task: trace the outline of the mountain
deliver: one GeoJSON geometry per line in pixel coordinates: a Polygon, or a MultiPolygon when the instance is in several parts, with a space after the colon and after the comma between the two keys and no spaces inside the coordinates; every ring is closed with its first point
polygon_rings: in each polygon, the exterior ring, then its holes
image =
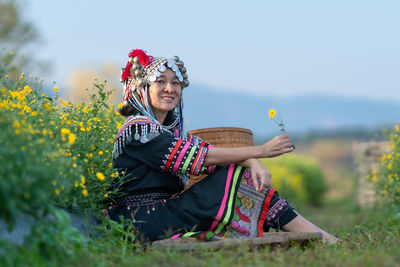
{"type": "Polygon", "coordinates": [[[351,98],[328,95],[308,95],[292,97],[257,96],[227,90],[223,91],[199,85],[192,85],[184,91],[184,103],[185,125],[186,129],[192,129],[212,127],[241,127],[251,129],[256,137],[279,134],[279,127],[268,118],[268,110],[272,108],[278,111],[284,122],[286,131],[291,135],[299,134],[309,131],[323,131],[336,130],[344,128],[373,128],[381,126],[393,125],[400,120],[400,104],[395,102],[357,98],[351,98]]]}

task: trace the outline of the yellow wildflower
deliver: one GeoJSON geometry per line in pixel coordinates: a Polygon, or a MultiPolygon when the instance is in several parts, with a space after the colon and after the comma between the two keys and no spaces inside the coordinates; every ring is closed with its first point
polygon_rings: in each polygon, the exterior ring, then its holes
{"type": "Polygon", "coordinates": [[[76,139],[76,135],[74,133],[70,133],[68,136],[68,140],[71,145],[75,143],[76,139]]]}
{"type": "Polygon", "coordinates": [[[85,113],[88,113],[88,107],[86,107],[81,110],[85,113]]]}
{"type": "Polygon", "coordinates": [[[108,193],[105,193],[104,196],[106,199],[108,197],[108,193]]]}
{"type": "Polygon", "coordinates": [[[85,132],[86,130],[86,129],[82,127],[81,126],[80,131],[85,132]]]}
{"type": "Polygon", "coordinates": [[[99,155],[103,155],[103,151],[99,151],[98,153],[99,155]]]}
{"type": "Polygon", "coordinates": [[[58,195],[60,194],[60,191],[57,187],[55,190],[55,194],[58,195]]]}
{"type": "Polygon", "coordinates": [[[58,87],[54,87],[54,91],[57,92],[59,91],[59,88],[58,87]]]}
{"type": "Polygon", "coordinates": [[[120,109],[123,107],[123,103],[119,103],[118,106],[119,110],[120,109]]]}
{"type": "Polygon", "coordinates": [[[16,120],[13,124],[14,129],[15,128],[19,128],[20,127],[20,123],[17,121],[16,120]]]}
{"type": "Polygon", "coordinates": [[[98,173],[97,171],[96,176],[100,181],[104,181],[105,177],[103,173],[99,172],[98,173]]]}
{"type": "Polygon", "coordinates": [[[47,103],[44,103],[43,106],[47,111],[50,111],[51,110],[51,106],[47,103]]]}
{"type": "Polygon", "coordinates": [[[37,115],[37,111],[33,111],[32,113],[31,111],[31,116],[34,117],[37,115]]]}
{"type": "Polygon", "coordinates": [[[273,119],[274,118],[276,114],[276,110],[272,109],[269,110],[269,115],[270,119],[273,119]]]}
{"type": "Polygon", "coordinates": [[[65,135],[70,133],[70,130],[66,128],[62,128],[61,131],[61,136],[63,136],[64,138],[65,135]]]}
{"type": "Polygon", "coordinates": [[[85,184],[86,182],[86,181],[85,177],[81,176],[81,184],[85,184]]]}
{"type": "Polygon", "coordinates": [[[83,189],[82,191],[82,195],[86,197],[88,194],[88,190],[87,189],[83,189]]]}
{"type": "Polygon", "coordinates": [[[398,132],[400,131],[400,129],[399,125],[396,125],[395,127],[395,131],[398,132]]]}
{"type": "Polygon", "coordinates": [[[72,165],[73,168],[76,168],[77,166],[76,162],[75,164],[74,162],[72,165]]]}

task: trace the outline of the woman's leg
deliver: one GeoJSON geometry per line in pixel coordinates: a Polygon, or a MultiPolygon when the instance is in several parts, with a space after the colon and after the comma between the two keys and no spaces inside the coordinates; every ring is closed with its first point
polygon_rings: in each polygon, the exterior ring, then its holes
{"type": "Polygon", "coordinates": [[[334,244],[334,243],[338,242],[338,238],[337,238],[326,232],[312,223],[296,212],[297,216],[292,220],[283,226],[282,227],[285,231],[294,232],[318,232],[322,233],[322,242],[330,244],[334,244]]]}
{"type": "Polygon", "coordinates": [[[302,216],[292,208],[286,200],[282,198],[275,192],[271,200],[268,211],[266,221],[264,225],[264,231],[269,231],[270,227],[275,229],[279,232],[279,229],[290,232],[318,232],[322,233],[322,241],[331,244],[336,243],[338,239],[313,224],[302,216]]]}

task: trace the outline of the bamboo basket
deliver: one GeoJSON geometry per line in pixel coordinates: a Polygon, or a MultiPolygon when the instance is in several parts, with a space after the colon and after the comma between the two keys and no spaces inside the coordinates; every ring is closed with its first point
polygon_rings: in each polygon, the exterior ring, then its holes
{"type": "MultiPolygon", "coordinates": [[[[188,131],[191,135],[197,136],[216,147],[220,147],[229,148],[238,147],[253,146],[253,135],[251,130],[243,128],[231,127],[216,127],[214,128],[205,128],[192,130],[188,131]]],[[[208,175],[203,174],[198,176],[191,176],[188,186],[183,190],[185,191],[193,185],[203,179],[208,175]]]]}
{"type": "Polygon", "coordinates": [[[251,130],[243,128],[231,127],[217,127],[213,128],[206,128],[191,130],[188,132],[192,135],[200,137],[203,140],[217,147],[236,147],[253,146],[253,135],[251,130]]]}

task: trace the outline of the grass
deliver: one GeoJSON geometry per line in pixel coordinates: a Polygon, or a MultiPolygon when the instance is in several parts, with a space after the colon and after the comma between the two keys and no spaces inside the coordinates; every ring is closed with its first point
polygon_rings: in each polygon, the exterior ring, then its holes
{"type": "MultiPolygon", "coordinates": [[[[319,243],[304,250],[298,247],[271,250],[267,247],[251,248],[243,246],[228,250],[207,250],[187,252],[161,252],[141,244],[134,244],[129,241],[133,234],[129,228],[115,222],[106,220],[98,227],[96,235],[85,239],[70,225],[68,216],[60,207],[83,211],[90,211],[100,215],[104,206],[103,202],[113,193],[109,188],[113,180],[122,175],[115,172],[110,166],[113,138],[123,119],[117,114],[114,106],[107,104],[108,94],[103,83],[96,83],[97,94],[92,95],[92,103],[77,105],[61,100],[55,87],[56,97],[51,97],[41,92],[41,82],[23,75],[9,76],[0,68],[0,123],[2,130],[0,134],[0,204],[0,218],[5,220],[11,229],[17,215],[29,212],[37,218],[32,233],[21,247],[0,239],[0,266],[111,266],[165,266],[207,266],[211,265],[230,266],[249,265],[300,266],[376,266],[394,266],[400,259],[398,249],[400,241],[400,219],[396,217],[397,209],[384,204],[375,208],[359,210],[355,204],[354,186],[345,194],[325,202],[321,207],[300,206],[295,208],[311,221],[344,240],[340,245],[327,246],[319,243]],[[42,219],[52,215],[52,220],[42,219]]],[[[395,142],[396,153],[384,161],[392,178],[398,180],[397,152],[399,145],[395,142]]],[[[337,192],[343,189],[343,179],[355,180],[337,173],[338,167],[323,163],[335,171],[333,183],[337,192]]],[[[389,186],[395,181],[387,180],[389,186]]],[[[331,153],[322,154],[340,157],[331,153]]],[[[400,183],[395,183],[397,191],[400,183]]],[[[329,146],[325,151],[332,152],[329,146]]]]}

